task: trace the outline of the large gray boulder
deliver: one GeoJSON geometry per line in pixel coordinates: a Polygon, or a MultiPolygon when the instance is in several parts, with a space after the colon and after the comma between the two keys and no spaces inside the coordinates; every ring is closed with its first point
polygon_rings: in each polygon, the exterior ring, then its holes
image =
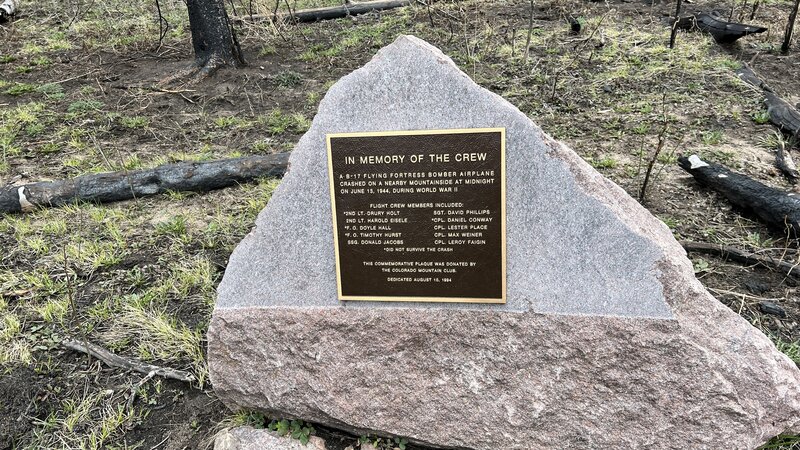
{"type": "Polygon", "coordinates": [[[614,184],[600,175],[565,146],[549,137],[510,103],[475,84],[436,48],[414,37],[403,36],[382,50],[366,65],[338,81],[326,95],[310,128],[291,155],[289,172],[250,233],[234,251],[221,284],[208,336],[211,378],[217,395],[230,407],[257,409],[278,416],[292,416],[352,431],[394,435],[435,446],[477,449],[582,448],[753,448],[783,431],[800,431],[800,371],[767,337],[713,298],[694,276],[690,261],[667,227],[614,184]],[[505,127],[507,135],[507,305],[338,302],[324,134],[340,132],[505,127]]]}

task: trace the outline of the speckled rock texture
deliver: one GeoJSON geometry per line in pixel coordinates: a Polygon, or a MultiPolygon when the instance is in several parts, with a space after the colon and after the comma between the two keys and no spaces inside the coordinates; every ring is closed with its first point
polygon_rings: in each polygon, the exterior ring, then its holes
{"type": "Polygon", "coordinates": [[[279,416],[299,417],[358,433],[388,434],[439,447],[494,450],[548,448],[751,449],[783,431],[800,432],[800,370],[760,332],[713,298],[694,277],[691,263],[666,226],[562,144],[553,140],[506,100],[476,85],[436,48],[416,38],[404,35],[382,50],[368,64],[340,80],[328,92],[311,127],[292,154],[288,174],[257,221],[256,229],[234,250],[221,285],[208,336],[210,372],[215,391],[230,408],[255,408],[279,416]],[[506,127],[508,304],[501,305],[341,302],[336,299],[335,265],[324,135],[328,132],[506,127]]]}
{"type": "Polygon", "coordinates": [[[214,439],[214,450],[326,450],[326,446],[324,441],[318,437],[312,435],[307,444],[302,444],[299,440],[288,437],[282,437],[264,429],[256,429],[249,426],[241,426],[220,432],[214,439]]]}

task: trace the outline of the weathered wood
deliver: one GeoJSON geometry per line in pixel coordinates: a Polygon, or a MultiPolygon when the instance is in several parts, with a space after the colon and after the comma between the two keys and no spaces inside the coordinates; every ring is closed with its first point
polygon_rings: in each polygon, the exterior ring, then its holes
{"type": "Polygon", "coordinates": [[[800,138],[800,112],[787,102],[782,99],[773,92],[766,91],[764,101],[767,106],[769,115],[769,120],[782,131],[796,138],[800,138]]]}
{"type": "Polygon", "coordinates": [[[763,90],[765,97],[764,101],[768,109],[769,120],[782,131],[797,139],[800,139],[800,113],[797,109],[777,95],[772,88],[767,85],[765,81],[758,76],[746,63],[742,68],[738,69],[736,73],[739,78],[763,90]]]}
{"type": "Polygon", "coordinates": [[[800,5],[800,0],[795,0],[795,3],[789,17],[781,49],[783,53],[787,53],[789,50],[792,37],[793,33],[794,26],[800,5]]]}
{"type": "Polygon", "coordinates": [[[779,141],[776,151],[776,165],[781,172],[794,183],[800,176],[800,172],[798,172],[797,168],[791,156],[789,149],[785,148],[783,141],[779,141]]]}
{"type": "Polygon", "coordinates": [[[766,84],[766,82],[757,75],[748,64],[744,63],[741,68],[736,70],[736,75],[742,80],[756,87],[768,92],[774,92],[772,88],[766,84]]]}
{"type": "Polygon", "coordinates": [[[19,0],[4,0],[0,2],[0,24],[7,21],[16,14],[19,6],[19,0]]]}
{"type": "Polygon", "coordinates": [[[744,24],[729,22],[723,20],[710,14],[700,13],[691,16],[682,18],[678,20],[675,26],[680,29],[690,30],[695,29],[710,33],[717,43],[725,44],[734,42],[740,38],[752,34],[764,33],[768,28],[744,24]]]}
{"type": "Polygon", "coordinates": [[[689,157],[680,157],[678,161],[679,165],[690,174],[701,184],[711,188],[725,196],[733,205],[752,212],[766,223],[780,230],[789,230],[795,237],[800,231],[800,198],[794,193],[789,193],[765,185],[742,174],[736,173],[721,165],[714,163],[707,163],[694,154],[689,157]]]}
{"type": "Polygon", "coordinates": [[[271,20],[293,23],[303,23],[334,19],[368,13],[374,11],[386,10],[410,5],[416,2],[412,0],[376,0],[357,3],[352,3],[331,7],[317,8],[300,10],[289,13],[270,15],[257,15],[233,17],[232,20],[239,22],[246,21],[252,21],[256,22],[260,21],[271,20]]]}
{"type": "Polygon", "coordinates": [[[680,22],[680,18],[682,7],[682,0],[676,0],[676,11],[674,19],[672,23],[671,32],[670,37],[669,48],[674,48],[678,27],[678,23],[680,22]]]}
{"type": "Polygon", "coordinates": [[[105,203],[124,200],[172,191],[186,191],[201,192],[218,189],[270,176],[282,176],[287,168],[289,153],[283,153],[274,155],[256,156],[207,162],[185,162],[163,165],[150,170],[124,171],[86,175],[72,179],[40,182],[17,186],[0,187],[0,213],[11,213],[28,212],[40,207],[60,206],[78,201],[105,203]]]}
{"type": "Polygon", "coordinates": [[[774,258],[768,255],[763,255],[728,246],[698,242],[688,241],[679,242],[688,253],[698,253],[709,254],[740,263],[750,265],[760,265],[772,269],[778,270],[785,275],[800,276],[800,266],[786,261],[774,258]]]}
{"type": "Polygon", "coordinates": [[[148,364],[134,358],[126,358],[115,354],[104,348],[90,342],[70,339],[67,339],[62,342],[63,347],[93,356],[109,366],[131,370],[151,377],[155,375],[170,379],[186,382],[192,382],[197,380],[191,373],[185,371],[148,364]]]}

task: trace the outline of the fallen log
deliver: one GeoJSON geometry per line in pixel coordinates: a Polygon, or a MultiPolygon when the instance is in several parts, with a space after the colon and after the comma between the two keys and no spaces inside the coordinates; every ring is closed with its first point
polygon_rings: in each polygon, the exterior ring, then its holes
{"type": "Polygon", "coordinates": [[[3,0],[0,4],[0,23],[6,22],[12,18],[17,12],[19,5],[19,0],[3,0]]]}
{"type": "Polygon", "coordinates": [[[800,234],[800,198],[794,193],[789,193],[765,185],[744,175],[736,173],[721,165],[714,163],[708,163],[702,160],[696,155],[678,158],[678,164],[691,175],[701,184],[711,188],[722,194],[734,205],[740,208],[751,211],[767,224],[782,230],[788,229],[794,237],[800,234]]]}
{"type": "Polygon", "coordinates": [[[238,22],[250,21],[254,22],[271,20],[292,23],[303,23],[334,19],[363,14],[375,11],[381,11],[409,5],[416,2],[410,0],[376,0],[357,3],[349,3],[337,6],[299,10],[294,12],[271,15],[261,15],[233,16],[232,20],[238,22]]]}
{"type": "MultiPolygon", "coordinates": [[[[776,165],[781,172],[793,183],[797,181],[800,175],[788,149],[786,147],[783,141],[779,139],[778,145],[776,151],[776,165]]],[[[783,137],[779,135],[779,138],[783,137]]]]}
{"type": "Polygon", "coordinates": [[[784,132],[796,138],[800,138],[800,112],[787,102],[782,99],[773,92],[766,91],[764,94],[770,121],[784,132]]]}
{"type": "Polygon", "coordinates": [[[752,34],[764,33],[768,28],[725,21],[713,15],[704,13],[700,13],[688,17],[680,18],[675,26],[679,29],[690,30],[696,29],[711,34],[717,43],[725,44],[734,42],[740,38],[752,34]]]}
{"type": "Polygon", "coordinates": [[[80,201],[103,203],[125,200],[172,191],[204,192],[251,181],[259,178],[282,176],[287,168],[289,153],[247,157],[207,162],[184,162],[162,165],[150,170],[123,171],[85,175],[74,179],[38,182],[17,186],[0,187],[0,213],[12,213],[29,212],[39,208],[59,206],[80,201]]]}
{"type": "Polygon", "coordinates": [[[764,103],[766,104],[770,122],[777,126],[780,130],[796,138],[800,138],[800,113],[797,109],[777,95],[749,66],[745,64],[743,67],[737,70],[737,76],[750,84],[763,90],[765,96],[764,103]]]}
{"type": "Polygon", "coordinates": [[[95,357],[109,366],[131,370],[151,377],[155,375],[166,378],[186,382],[192,382],[197,380],[191,373],[185,371],[148,364],[134,358],[126,358],[113,353],[106,349],[90,342],[70,339],[67,339],[62,342],[63,347],[95,357]]]}
{"type": "Polygon", "coordinates": [[[766,84],[766,82],[757,75],[747,63],[743,63],[742,67],[736,70],[737,77],[746,82],[756,87],[768,92],[774,92],[772,88],[766,84]]]}
{"type": "Polygon", "coordinates": [[[729,260],[748,265],[760,265],[771,269],[775,269],[787,276],[800,276],[800,265],[791,263],[766,255],[762,255],[733,247],[700,242],[686,241],[679,242],[688,253],[699,253],[717,256],[723,259],[729,260]]]}

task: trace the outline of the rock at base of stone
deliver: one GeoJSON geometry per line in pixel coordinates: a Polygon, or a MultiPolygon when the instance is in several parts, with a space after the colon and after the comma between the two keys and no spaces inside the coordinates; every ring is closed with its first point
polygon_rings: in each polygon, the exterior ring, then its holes
{"type": "Polygon", "coordinates": [[[308,443],[304,445],[298,440],[287,437],[278,436],[271,432],[265,429],[256,429],[249,426],[244,426],[225,430],[218,433],[214,441],[214,450],[326,450],[326,446],[324,440],[316,436],[311,436],[308,443]]]}

